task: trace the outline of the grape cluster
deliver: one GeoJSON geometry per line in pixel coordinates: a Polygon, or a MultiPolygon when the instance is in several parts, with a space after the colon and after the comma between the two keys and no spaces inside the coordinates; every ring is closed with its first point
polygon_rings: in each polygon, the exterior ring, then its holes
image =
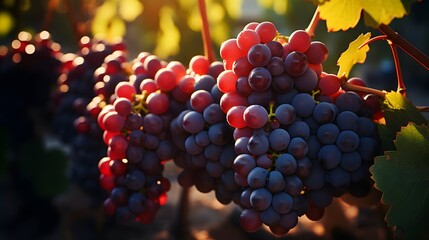
{"type": "Polygon", "coordinates": [[[223,70],[223,65],[220,61],[210,64],[206,58],[202,56],[196,56],[191,59],[190,64],[189,74],[184,77],[179,86],[183,88],[186,86],[187,90],[191,94],[187,103],[187,108],[183,111],[172,121],[170,126],[174,137],[174,142],[183,153],[174,159],[177,166],[184,169],[178,176],[178,182],[183,187],[188,187],[195,186],[197,190],[203,193],[207,193],[213,190],[218,201],[224,204],[231,202],[233,198],[238,199],[239,187],[234,180],[234,175],[231,167],[235,157],[234,146],[232,135],[232,129],[225,121],[225,114],[221,109],[219,103],[222,94],[219,90],[216,83],[216,79],[223,70]],[[201,68],[202,65],[209,67],[201,68]]]}
{"type": "MultiPolygon", "coordinates": [[[[59,107],[72,116],[74,128],[71,132],[77,158],[76,163],[87,163],[82,172],[76,168],[76,176],[97,172],[97,182],[108,193],[104,198],[104,209],[121,223],[139,222],[148,223],[152,221],[159,208],[166,203],[170,182],[163,175],[164,163],[170,159],[183,170],[178,176],[178,183],[183,187],[194,187],[205,194],[213,190],[218,201],[223,204],[233,202],[243,208],[239,221],[244,231],[255,232],[265,223],[275,235],[284,235],[298,223],[298,218],[304,215],[313,220],[319,220],[334,197],[339,197],[348,192],[357,196],[365,195],[372,183],[368,169],[378,149],[378,141],[373,120],[379,111],[374,96],[344,90],[338,77],[323,71],[323,64],[328,56],[328,50],[322,42],[312,40],[309,34],[302,30],[295,31],[288,37],[279,34],[274,24],[270,22],[252,23],[247,24],[236,38],[227,40],[221,45],[220,52],[223,61],[210,63],[206,57],[198,55],[191,59],[188,68],[178,61],[166,62],[147,52],[141,52],[133,61],[128,61],[123,42],[111,46],[101,42],[83,42],[80,55],[63,55],[63,74],[58,79],[59,107]]],[[[365,85],[360,78],[351,78],[347,84],[365,85]]],[[[64,119],[68,114],[60,114],[64,119]]],[[[95,182],[85,181],[88,185],[95,182]]]]}
{"type": "Polygon", "coordinates": [[[106,57],[116,51],[121,52],[125,50],[125,45],[121,42],[113,44],[109,44],[101,40],[93,39],[85,36],[80,39],[79,43],[80,49],[75,53],[66,53],[61,56],[62,67],[60,76],[58,77],[56,90],[52,98],[53,103],[52,110],[54,115],[53,124],[54,131],[64,142],[68,143],[78,134],[86,132],[87,129],[80,127],[69,127],[77,124],[76,119],[82,116],[87,116],[91,115],[86,108],[87,104],[100,93],[94,90],[97,86],[93,76],[107,67],[108,63],[104,62],[106,57]]]}
{"type": "Polygon", "coordinates": [[[325,45],[318,41],[312,41],[310,35],[302,30],[295,31],[288,37],[280,36],[274,24],[270,22],[253,23],[246,25],[236,38],[225,41],[221,46],[220,53],[224,61],[225,70],[217,78],[218,88],[223,94],[220,100],[220,107],[226,115],[226,122],[235,129],[233,135],[235,142],[234,148],[237,155],[232,166],[236,183],[242,187],[239,204],[243,209],[239,221],[244,230],[254,232],[265,223],[275,235],[283,235],[298,224],[298,217],[306,214],[311,220],[318,220],[323,216],[324,210],[331,202],[334,197],[338,197],[348,191],[357,193],[355,186],[363,185],[368,187],[369,177],[368,168],[378,148],[375,125],[370,118],[374,112],[366,104],[362,96],[357,93],[341,89],[340,80],[334,75],[323,72],[322,63],[327,59],[328,51],[325,45]]]}
{"type": "Polygon", "coordinates": [[[127,62],[126,58],[120,57],[108,61],[120,71],[127,72],[129,76],[123,81],[116,81],[114,71],[99,72],[104,86],[99,88],[106,104],[98,115],[97,119],[99,127],[103,130],[103,140],[107,146],[107,156],[99,160],[100,182],[102,188],[108,191],[109,195],[104,202],[104,206],[108,214],[115,215],[118,223],[129,223],[135,221],[146,223],[151,222],[160,207],[166,203],[167,199],[166,193],[170,188],[170,181],[163,176],[164,165],[165,161],[174,159],[178,148],[173,144],[170,132],[170,124],[173,118],[185,108],[185,103],[191,94],[179,89],[179,84],[186,73],[186,69],[181,63],[174,61],[168,63],[149,53],[144,52],[131,62],[127,62]],[[110,86],[114,86],[113,94],[109,95],[110,86]]]}
{"type": "Polygon", "coordinates": [[[104,103],[104,95],[99,95],[94,90],[97,83],[94,80],[94,75],[103,70],[109,68],[109,60],[126,49],[122,41],[111,44],[85,36],[80,39],[79,43],[80,49],[75,53],[70,53],[62,54],[60,58],[62,64],[61,69],[61,73],[57,80],[56,91],[52,97],[53,127],[54,132],[59,136],[62,141],[70,147],[70,163],[68,171],[70,177],[70,181],[80,187],[91,198],[91,206],[95,208],[99,207],[102,203],[106,194],[98,183],[99,174],[97,165],[100,158],[105,155],[105,146],[102,140],[102,132],[97,125],[97,116],[101,109],[104,103]]]}

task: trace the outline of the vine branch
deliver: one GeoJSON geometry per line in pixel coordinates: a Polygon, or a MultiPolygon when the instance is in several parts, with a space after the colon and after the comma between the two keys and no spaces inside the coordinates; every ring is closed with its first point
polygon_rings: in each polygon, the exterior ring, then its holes
{"type": "Polygon", "coordinates": [[[388,26],[383,24],[378,27],[379,30],[387,36],[389,40],[398,46],[414,59],[428,70],[429,70],[429,57],[427,56],[410,43],[388,26]]]}
{"type": "Polygon", "coordinates": [[[202,23],[202,36],[204,48],[204,51],[205,55],[209,61],[211,63],[215,61],[215,56],[211,38],[209,28],[208,18],[206,9],[205,0],[198,0],[198,5],[201,17],[202,23]]]}
{"type": "Polygon", "coordinates": [[[417,109],[422,112],[429,112],[429,106],[416,106],[417,109]]]}

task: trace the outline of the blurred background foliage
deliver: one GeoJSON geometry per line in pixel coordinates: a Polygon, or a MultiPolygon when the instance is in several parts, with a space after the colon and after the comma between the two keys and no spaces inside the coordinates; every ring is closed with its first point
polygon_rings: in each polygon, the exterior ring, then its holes
{"type": "MultiPolygon", "coordinates": [[[[47,0],[40,1],[24,0],[5,0],[1,2],[0,19],[0,35],[2,44],[6,44],[15,38],[18,32],[24,30],[34,34],[47,29],[52,35],[55,41],[61,43],[64,52],[74,52],[77,48],[77,41],[81,36],[88,35],[109,41],[117,41],[118,37],[124,39],[132,57],[143,51],[149,51],[165,59],[174,59],[186,63],[192,56],[203,53],[200,29],[201,31],[200,15],[196,1],[182,0],[47,0]]],[[[275,0],[207,0],[206,3],[212,38],[215,49],[219,49],[220,44],[227,39],[237,35],[244,25],[252,21],[273,21],[283,35],[288,35],[292,30],[305,28],[310,21],[316,7],[310,1],[294,0],[283,1],[275,0]]],[[[344,42],[340,39],[334,42],[334,52],[339,48],[342,52],[347,46],[347,36],[344,42]],[[341,41],[345,44],[337,44],[341,41]]],[[[327,32],[323,27],[319,27],[320,33],[327,32]]],[[[349,39],[353,39],[354,34],[348,34],[349,39]]]]}
{"type": "MultiPolygon", "coordinates": [[[[203,53],[203,49],[200,31],[201,30],[200,15],[196,1],[182,0],[45,0],[38,1],[30,0],[3,0],[0,4],[0,44],[6,45],[17,36],[18,32],[24,30],[34,34],[47,29],[52,35],[55,41],[61,43],[64,52],[74,52],[77,48],[77,43],[81,36],[87,35],[110,41],[124,40],[129,50],[130,58],[137,56],[139,52],[146,51],[153,53],[166,60],[179,60],[186,64],[192,56],[203,53]]],[[[316,7],[310,0],[207,0],[206,3],[214,47],[217,53],[222,42],[237,35],[244,25],[252,21],[273,21],[283,35],[289,35],[293,30],[306,28],[311,19],[316,7]]],[[[429,9],[427,1],[423,1],[412,5],[410,16],[393,21],[391,26],[425,53],[429,52],[429,48],[427,43],[428,33],[424,30],[429,22],[426,14],[429,9]]],[[[323,20],[316,32],[316,38],[326,43],[330,51],[331,56],[325,66],[326,72],[337,72],[336,61],[341,53],[347,48],[348,44],[362,32],[372,31],[374,36],[380,33],[374,29],[369,29],[360,22],[356,28],[345,32],[327,33],[323,20]]],[[[392,59],[387,44],[376,43],[371,46],[371,50],[368,61],[372,64],[384,64],[380,67],[388,68],[393,65],[385,62],[392,59]]],[[[415,69],[411,66],[413,74],[410,78],[415,78],[423,72],[421,67],[415,69]]]]}

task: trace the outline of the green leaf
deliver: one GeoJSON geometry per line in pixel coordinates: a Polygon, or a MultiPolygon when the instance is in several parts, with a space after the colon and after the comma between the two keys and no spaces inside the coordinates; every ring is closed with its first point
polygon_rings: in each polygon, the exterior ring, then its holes
{"type": "Polygon", "coordinates": [[[343,30],[343,31],[356,26],[360,19],[362,10],[364,12],[365,22],[367,25],[375,28],[382,24],[388,25],[395,18],[402,18],[407,13],[403,3],[399,0],[346,0],[348,1],[340,0],[331,0],[319,4],[320,18],[326,20],[327,27],[328,31],[336,31],[343,30]]]}
{"type": "Polygon", "coordinates": [[[404,97],[400,93],[392,91],[392,92],[386,94],[383,104],[384,115],[386,120],[386,125],[390,127],[390,128],[394,130],[399,131],[402,126],[406,126],[410,121],[420,125],[421,124],[428,124],[428,122],[421,113],[408,98],[404,97]]]}
{"type": "Polygon", "coordinates": [[[41,196],[48,197],[52,197],[61,193],[68,187],[68,180],[65,174],[67,165],[67,157],[62,151],[57,149],[47,150],[43,147],[42,143],[38,141],[34,141],[23,146],[20,152],[18,163],[19,168],[22,173],[29,178],[35,190],[41,196]]]}
{"type": "Polygon", "coordinates": [[[370,39],[371,35],[369,32],[364,35],[362,34],[355,40],[350,43],[348,49],[344,52],[341,55],[336,64],[340,67],[337,76],[341,78],[343,76],[347,78],[353,66],[357,63],[362,63],[364,62],[366,58],[366,54],[369,50],[369,46],[367,45],[363,46],[362,48],[358,49],[361,45],[370,39]]]}
{"type": "Polygon", "coordinates": [[[407,239],[429,239],[427,215],[429,211],[429,129],[427,125],[417,125],[411,122],[399,132],[395,141],[396,151],[386,151],[384,156],[380,156],[375,159],[374,164],[370,169],[377,186],[383,193],[382,201],[390,207],[386,216],[386,220],[389,226],[398,226],[404,233],[407,239]]]}
{"type": "Polygon", "coordinates": [[[428,124],[427,120],[424,117],[408,98],[404,97],[399,93],[393,91],[386,94],[384,100],[382,104],[382,108],[385,120],[385,125],[379,124],[378,127],[379,135],[381,139],[382,150],[395,150],[394,141],[396,138],[396,133],[400,131],[401,127],[408,125],[409,122],[413,122],[419,125],[422,124],[428,124]]]}

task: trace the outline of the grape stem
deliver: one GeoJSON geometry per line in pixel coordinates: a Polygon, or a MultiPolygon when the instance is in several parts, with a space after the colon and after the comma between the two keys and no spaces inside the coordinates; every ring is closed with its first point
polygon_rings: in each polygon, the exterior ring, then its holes
{"type": "Polygon", "coordinates": [[[310,22],[308,26],[305,30],[312,38],[315,36],[315,31],[320,20],[320,16],[319,7],[317,7],[311,21],[310,22]]]}
{"type": "Polygon", "coordinates": [[[362,86],[361,86],[349,83],[348,81],[347,83],[347,79],[346,77],[342,77],[341,79],[340,77],[341,87],[343,89],[349,91],[353,91],[362,92],[370,94],[374,94],[380,97],[384,98],[387,92],[376,89],[362,86]]]}
{"type": "Polygon", "coordinates": [[[395,66],[397,78],[397,92],[398,92],[404,96],[406,96],[406,90],[405,83],[404,83],[401,69],[399,59],[399,57],[396,46],[392,41],[388,40],[389,46],[391,49],[395,66]]]}
{"type": "Polygon", "coordinates": [[[427,56],[406,40],[396,32],[388,26],[383,24],[378,27],[379,30],[387,36],[389,40],[398,46],[417,61],[420,64],[428,70],[429,70],[429,57],[427,56]]]}
{"type": "Polygon", "coordinates": [[[210,33],[208,20],[206,8],[205,0],[198,0],[198,5],[200,13],[202,25],[202,36],[204,48],[204,51],[205,55],[209,61],[211,63],[215,61],[215,56],[213,47],[210,33]]]}
{"type": "Polygon", "coordinates": [[[397,78],[397,92],[401,93],[404,97],[406,94],[406,89],[405,84],[403,80],[402,72],[400,66],[399,57],[395,43],[394,43],[389,39],[387,35],[381,35],[370,39],[362,44],[358,47],[358,50],[365,46],[378,40],[385,40],[387,41],[392,52],[395,67],[397,78]]]}
{"type": "Polygon", "coordinates": [[[381,35],[371,38],[359,46],[358,49],[359,50],[363,47],[372,43],[379,40],[388,40],[388,39],[387,35],[381,35]]]}
{"type": "Polygon", "coordinates": [[[143,91],[142,94],[137,94],[134,96],[136,100],[136,101],[133,106],[133,110],[135,113],[144,114],[144,115],[148,113],[148,111],[146,105],[146,100],[148,95],[146,91],[143,91]]]}

